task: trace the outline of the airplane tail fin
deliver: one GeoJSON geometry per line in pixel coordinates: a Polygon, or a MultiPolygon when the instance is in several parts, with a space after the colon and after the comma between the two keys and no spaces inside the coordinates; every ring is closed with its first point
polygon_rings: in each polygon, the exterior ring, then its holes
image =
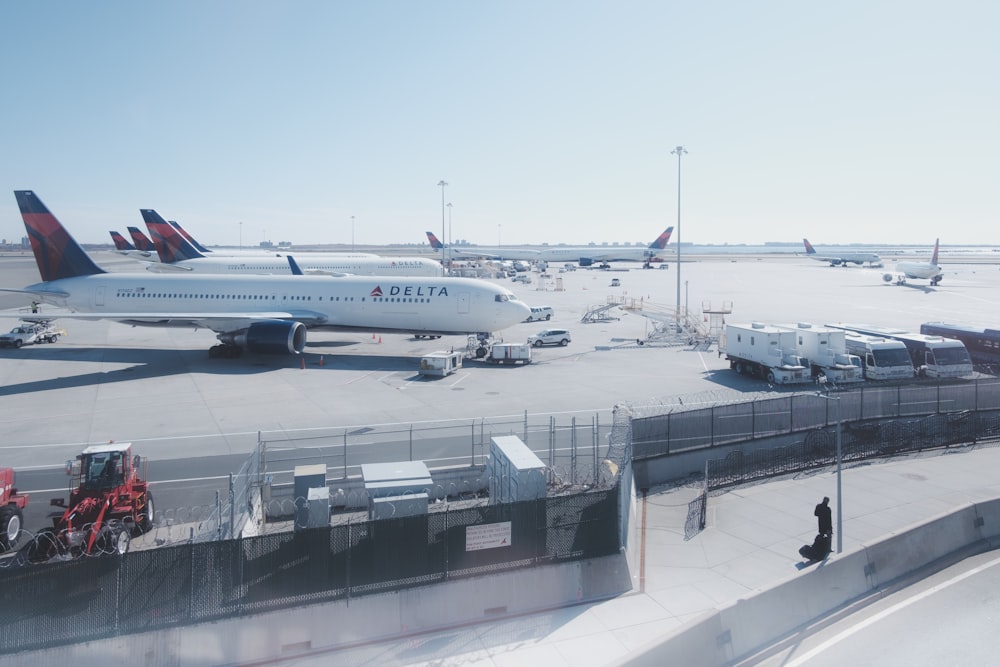
{"type": "Polygon", "coordinates": [[[175,221],[169,221],[169,224],[173,227],[198,251],[206,255],[212,252],[200,244],[178,223],[175,221]]]}
{"type": "Polygon", "coordinates": [[[806,238],[803,238],[804,247],[805,247],[806,254],[817,254],[814,248],[806,238]]]}
{"type": "Polygon", "coordinates": [[[436,236],[433,232],[427,231],[426,234],[432,249],[436,250],[440,250],[445,246],[436,236]]]}
{"type": "Polygon", "coordinates": [[[115,246],[116,250],[121,251],[136,250],[135,246],[130,243],[117,231],[109,231],[111,237],[115,246]]]}
{"type": "Polygon", "coordinates": [[[673,230],[672,226],[663,231],[647,248],[651,250],[662,250],[667,246],[673,230]]]}
{"type": "Polygon", "coordinates": [[[150,209],[140,209],[143,219],[146,224],[152,238],[153,243],[162,263],[174,263],[181,261],[205,257],[199,252],[173,227],[154,210],[150,209]]]}
{"type": "Polygon", "coordinates": [[[106,273],[89,256],[33,192],[34,191],[15,191],[15,195],[36,260],[42,280],[46,282],[73,277],[106,273]]]}
{"type": "Polygon", "coordinates": [[[938,265],[939,251],[939,239],[936,239],[932,255],[930,262],[933,265],[938,265]]]}
{"type": "Polygon", "coordinates": [[[134,243],[136,248],[142,251],[155,253],[156,249],[154,243],[141,232],[137,227],[129,226],[127,228],[134,243]]]}

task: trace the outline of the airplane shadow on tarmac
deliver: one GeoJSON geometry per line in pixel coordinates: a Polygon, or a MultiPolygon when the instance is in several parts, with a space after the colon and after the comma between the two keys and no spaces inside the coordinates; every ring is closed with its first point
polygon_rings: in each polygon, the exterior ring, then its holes
{"type": "Polygon", "coordinates": [[[46,346],[41,348],[34,347],[25,349],[0,351],[0,358],[30,355],[31,360],[107,364],[126,364],[124,368],[19,382],[0,386],[0,397],[147,379],[160,378],[191,373],[250,376],[282,369],[384,371],[388,372],[417,371],[420,361],[411,357],[354,355],[346,354],[337,355],[311,352],[296,356],[288,355],[263,355],[248,353],[236,359],[210,359],[205,349],[176,350],[112,347],[78,348],[46,346]]]}

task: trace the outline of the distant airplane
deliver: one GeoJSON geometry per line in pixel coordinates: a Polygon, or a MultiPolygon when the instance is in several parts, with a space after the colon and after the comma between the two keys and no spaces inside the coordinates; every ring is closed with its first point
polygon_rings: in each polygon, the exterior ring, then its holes
{"type": "Polygon", "coordinates": [[[818,261],[829,262],[830,266],[846,266],[851,263],[858,265],[868,264],[872,267],[882,267],[882,262],[880,257],[877,253],[859,252],[845,252],[837,251],[833,254],[826,254],[820,255],[805,237],[803,238],[806,254],[810,258],[818,261]]]}
{"type": "MultiPolygon", "coordinates": [[[[183,235],[152,209],[142,209],[141,213],[149,231],[161,262],[147,266],[148,270],[161,272],[178,271],[235,275],[248,274],[292,274],[287,257],[273,256],[207,256],[197,251],[183,235]]],[[[296,260],[304,274],[340,276],[350,275],[415,276],[442,276],[445,270],[437,260],[419,257],[354,255],[303,253],[296,260]]]]}
{"type": "MultiPolygon", "coordinates": [[[[176,221],[169,221],[169,224],[199,252],[207,256],[219,257],[223,256],[232,257],[260,257],[264,256],[275,257],[284,257],[290,252],[289,248],[280,246],[276,248],[253,247],[236,249],[228,248],[212,250],[202,245],[176,221]]],[[[338,252],[322,253],[326,255],[335,255],[343,257],[377,257],[377,254],[355,252],[338,252]]]]}
{"type": "Polygon", "coordinates": [[[890,282],[894,280],[897,285],[905,284],[907,279],[929,279],[931,287],[939,284],[943,276],[943,271],[938,264],[939,248],[939,239],[936,238],[930,262],[916,262],[902,261],[897,263],[895,268],[896,274],[886,273],[882,276],[885,282],[890,282]]]}
{"type": "MultiPolygon", "coordinates": [[[[646,247],[604,246],[592,246],[576,247],[568,246],[544,247],[539,249],[514,247],[448,246],[449,252],[455,256],[528,261],[561,262],[577,262],[582,266],[590,266],[596,263],[605,263],[613,261],[641,261],[648,264],[653,261],[659,261],[658,254],[664,250],[669,241],[673,227],[668,227],[651,243],[646,247]]],[[[446,246],[429,230],[426,234],[432,248],[441,251],[446,246]]]]}
{"type": "Polygon", "coordinates": [[[43,282],[18,289],[0,289],[71,311],[51,317],[92,320],[106,319],[134,326],[200,328],[214,330],[221,343],[210,350],[210,357],[236,357],[245,350],[268,354],[302,354],[308,329],[443,335],[490,334],[523,321],[530,315],[530,308],[504,287],[487,281],[447,277],[339,277],[296,275],[215,275],[106,272],[93,261],[32,191],[14,191],[43,282]]]}
{"type": "Polygon", "coordinates": [[[139,250],[125,239],[118,231],[109,231],[111,236],[117,253],[125,256],[130,257],[144,261],[150,261],[151,257],[155,262],[155,253],[139,250]]]}

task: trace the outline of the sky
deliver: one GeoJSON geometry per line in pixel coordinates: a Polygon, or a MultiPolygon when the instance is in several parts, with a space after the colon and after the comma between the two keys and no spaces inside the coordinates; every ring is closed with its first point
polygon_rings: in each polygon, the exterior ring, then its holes
{"type": "Polygon", "coordinates": [[[109,0],[89,3],[43,2],[0,3],[0,60],[6,91],[0,113],[0,179],[10,193],[0,197],[0,238],[20,239],[25,233],[12,191],[31,188],[81,243],[110,243],[109,231],[142,225],[139,208],[151,208],[181,224],[205,245],[256,245],[259,241],[356,244],[425,243],[425,230],[477,244],[649,243],[680,216],[683,243],[757,243],[810,239],[814,245],[852,243],[1000,244],[1000,197],[996,196],[1000,139],[1000,50],[996,36],[1000,4],[990,1],[701,2],[647,1],[329,1],[179,0],[161,4],[109,0]]]}

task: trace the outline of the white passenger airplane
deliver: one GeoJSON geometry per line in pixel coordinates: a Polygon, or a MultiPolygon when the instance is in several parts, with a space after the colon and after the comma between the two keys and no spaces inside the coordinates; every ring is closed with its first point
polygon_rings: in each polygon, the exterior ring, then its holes
{"type": "Polygon", "coordinates": [[[221,343],[210,350],[210,356],[239,356],[244,349],[256,353],[301,354],[305,346],[307,328],[331,330],[447,335],[458,334],[487,334],[521,322],[529,316],[531,309],[505,288],[489,282],[464,278],[284,276],[262,275],[249,276],[133,273],[109,273],[98,267],[32,191],[14,191],[43,282],[18,289],[1,289],[71,311],[53,317],[83,319],[107,319],[135,326],[207,328],[215,332],[221,343]]]}
{"type": "MultiPolygon", "coordinates": [[[[147,265],[147,270],[163,272],[174,271],[235,275],[258,274],[292,274],[287,257],[275,256],[218,256],[214,253],[210,256],[201,253],[173,226],[152,209],[140,209],[161,262],[147,265]]],[[[417,276],[444,276],[444,269],[437,260],[419,257],[305,253],[296,256],[296,261],[304,274],[341,276],[348,275],[417,276]]]]}
{"type": "Polygon", "coordinates": [[[871,267],[876,268],[882,266],[882,261],[878,253],[868,252],[838,251],[831,253],[819,254],[806,238],[802,238],[807,257],[819,261],[827,262],[832,266],[846,266],[849,264],[863,265],[867,263],[871,267]]]}
{"type": "MultiPolygon", "coordinates": [[[[658,255],[665,249],[672,233],[673,227],[668,227],[651,243],[646,247],[614,246],[585,246],[581,247],[559,246],[537,248],[461,246],[463,247],[448,246],[449,254],[455,257],[477,257],[493,259],[504,259],[551,263],[558,262],[577,262],[582,266],[590,266],[596,263],[605,263],[613,261],[640,261],[648,263],[659,260],[658,255]]],[[[429,230],[426,234],[432,248],[442,250],[446,246],[429,230]]]]}
{"type": "Polygon", "coordinates": [[[907,279],[929,279],[931,287],[939,284],[943,276],[943,269],[938,265],[939,247],[939,239],[936,238],[930,262],[914,262],[904,261],[898,262],[895,268],[896,274],[886,273],[882,276],[885,282],[891,282],[895,279],[895,284],[900,285],[905,284],[907,279]]]}

